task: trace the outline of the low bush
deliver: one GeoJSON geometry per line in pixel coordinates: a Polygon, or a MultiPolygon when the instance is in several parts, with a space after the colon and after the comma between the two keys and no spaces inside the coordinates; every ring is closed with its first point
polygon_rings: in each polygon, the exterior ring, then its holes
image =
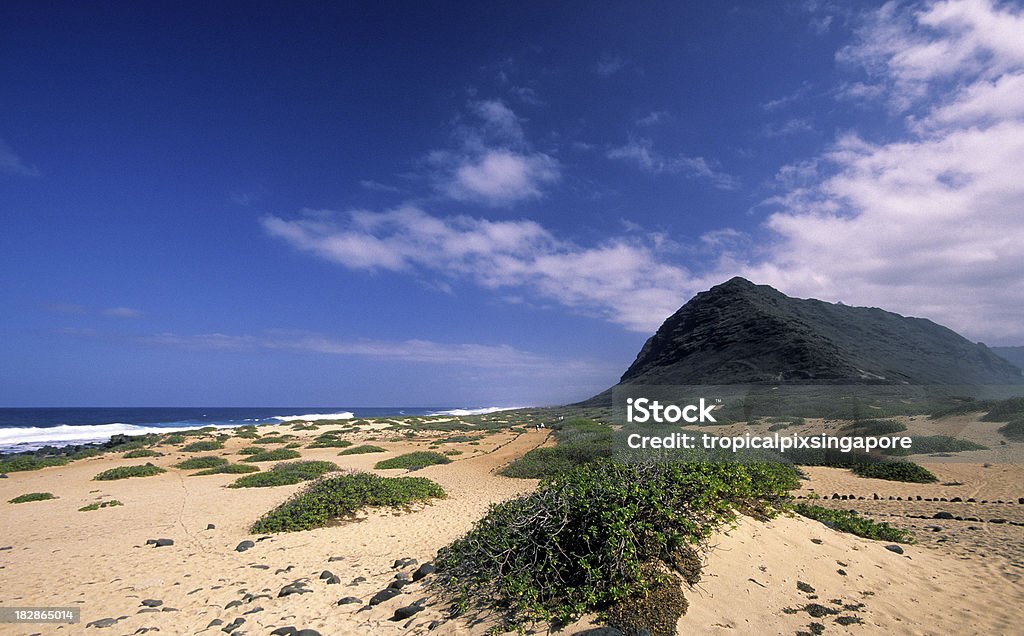
{"type": "Polygon", "coordinates": [[[855,474],[861,477],[913,483],[930,483],[938,481],[934,474],[923,467],[908,461],[894,461],[890,462],[864,463],[855,464],[852,469],[855,474]]]}
{"type": "Polygon", "coordinates": [[[218,474],[246,474],[259,472],[259,467],[248,464],[225,464],[196,472],[191,476],[204,476],[218,474]]]}
{"type": "Polygon", "coordinates": [[[253,455],[261,453],[266,452],[266,449],[261,448],[257,446],[248,446],[250,447],[245,447],[239,450],[237,454],[244,455],[253,455]]]}
{"type": "Polygon", "coordinates": [[[944,453],[952,453],[973,450],[988,450],[986,446],[967,440],[949,436],[938,435],[934,436],[912,436],[911,449],[896,448],[883,450],[884,454],[895,456],[905,456],[915,454],[944,453]]]}
{"type": "Polygon", "coordinates": [[[773,515],[788,491],[798,486],[796,471],[785,464],[753,463],[672,462],[624,464],[600,458],[542,481],[533,493],[493,506],[466,536],[441,549],[436,562],[440,572],[435,582],[452,599],[456,612],[470,609],[483,600],[497,605],[511,622],[540,619],[569,622],[585,613],[605,611],[629,599],[643,599],[664,584],[658,572],[666,567],[679,567],[678,553],[704,544],[713,531],[735,518],[737,508],[760,515],[773,515]]]}
{"type": "Polygon", "coordinates": [[[375,466],[376,469],[405,469],[414,470],[431,465],[452,463],[450,459],[444,455],[436,452],[426,451],[419,451],[401,455],[377,462],[375,466]]]}
{"type": "Polygon", "coordinates": [[[345,440],[337,439],[333,437],[326,438],[319,438],[309,445],[308,448],[346,448],[352,446],[353,442],[345,440]]]}
{"type": "Polygon", "coordinates": [[[250,455],[241,461],[252,463],[274,461],[278,461],[294,459],[301,457],[300,453],[291,449],[278,448],[280,449],[266,450],[250,455]]]}
{"type": "Polygon", "coordinates": [[[553,426],[557,446],[533,449],[511,463],[499,472],[505,476],[519,478],[542,478],[552,476],[598,459],[612,457],[613,432],[609,426],[588,419],[576,418],[553,426]]]}
{"type": "Polygon", "coordinates": [[[899,421],[887,419],[875,419],[873,420],[865,420],[855,421],[843,427],[842,430],[851,431],[855,431],[857,435],[872,436],[877,436],[901,432],[907,430],[906,425],[899,421]]]}
{"type": "Polygon", "coordinates": [[[184,443],[186,441],[186,437],[184,435],[175,433],[167,435],[159,442],[163,445],[175,445],[184,443]]]}
{"type": "Polygon", "coordinates": [[[286,438],[278,436],[269,436],[256,439],[251,443],[260,445],[271,444],[284,444],[287,440],[286,438]]]}
{"type": "Polygon", "coordinates": [[[984,421],[999,422],[1009,422],[1024,417],[1024,397],[1018,397],[999,401],[992,404],[985,415],[980,418],[984,421]]]}
{"type": "Polygon", "coordinates": [[[156,451],[149,449],[136,449],[125,453],[123,457],[129,459],[161,456],[162,454],[156,451]]]}
{"type": "Polygon", "coordinates": [[[20,495],[8,501],[10,503],[15,504],[20,503],[40,501],[53,499],[57,498],[52,493],[46,492],[34,492],[20,495]]]}
{"type": "Polygon", "coordinates": [[[884,522],[880,523],[861,517],[853,510],[836,510],[802,502],[794,505],[794,511],[803,516],[821,522],[838,531],[853,534],[864,538],[901,543],[913,543],[913,538],[909,532],[895,528],[884,522]]]}
{"type": "Polygon", "coordinates": [[[64,457],[38,457],[31,455],[16,455],[11,456],[6,459],[0,460],[0,473],[6,473],[37,470],[48,467],[65,465],[70,461],[64,457]]]}
{"type": "Polygon", "coordinates": [[[332,462],[324,461],[302,461],[298,462],[286,462],[275,465],[268,471],[244,476],[227,486],[233,488],[268,487],[289,485],[311,480],[321,476],[328,472],[339,470],[339,467],[332,462]]]}
{"type": "Polygon", "coordinates": [[[152,476],[166,472],[165,469],[156,466],[150,463],[144,465],[126,466],[114,468],[104,471],[96,475],[93,479],[101,481],[116,480],[137,477],[143,477],[152,476]]]}
{"type": "Polygon", "coordinates": [[[108,500],[107,501],[97,502],[79,508],[78,511],[84,512],[89,511],[94,511],[103,508],[121,506],[123,505],[119,500],[108,500]]]}
{"type": "Polygon", "coordinates": [[[1022,417],[1011,421],[998,429],[998,432],[1008,439],[1015,441],[1024,441],[1024,417],[1022,417]]]}
{"type": "Polygon", "coordinates": [[[202,440],[191,443],[179,449],[183,452],[205,452],[222,449],[223,447],[223,443],[218,441],[210,440],[202,440]]]}
{"type": "Polygon", "coordinates": [[[386,449],[372,445],[361,445],[350,448],[347,448],[338,453],[339,456],[350,455],[374,453],[387,452],[386,449]]]}
{"type": "Polygon", "coordinates": [[[254,533],[300,531],[324,526],[353,514],[364,507],[402,507],[417,502],[447,496],[442,488],[428,479],[416,477],[387,478],[367,473],[356,473],[318,480],[263,516],[250,529],[254,533]]]}
{"type": "Polygon", "coordinates": [[[228,464],[228,460],[222,457],[210,456],[201,456],[185,460],[175,465],[175,467],[184,470],[189,470],[208,469],[226,465],[228,464]]]}

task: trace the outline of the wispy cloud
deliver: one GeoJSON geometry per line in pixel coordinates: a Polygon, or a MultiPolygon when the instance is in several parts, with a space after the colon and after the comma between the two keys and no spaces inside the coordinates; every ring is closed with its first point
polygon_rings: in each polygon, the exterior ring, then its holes
{"type": "Polygon", "coordinates": [[[143,311],[134,308],[122,306],[108,308],[103,310],[102,314],[109,317],[126,318],[138,318],[145,315],[143,311]]]}
{"type": "Polygon", "coordinates": [[[471,122],[458,128],[455,134],[461,145],[455,150],[438,150],[429,154],[428,162],[434,171],[435,185],[441,193],[455,200],[476,202],[494,206],[511,204],[526,199],[534,199],[543,196],[544,188],[559,181],[562,173],[558,161],[547,154],[533,150],[526,138],[520,118],[501,100],[482,100],[469,103],[471,122]]]}
{"type": "Polygon", "coordinates": [[[468,216],[438,217],[411,206],[383,212],[356,211],[339,214],[332,221],[308,217],[288,220],[273,216],[262,219],[267,232],[296,248],[355,270],[405,271],[436,276],[443,281],[467,281],[495,292],[517,291],[558,303],[586,315],[598,317],[644,333],[651,330],[680,305],[695,284],[685,269],[662,262],[656,236],[617,238],[587,248],[559,238],[534,221],[493,221],[468,216]]]}
{"type": "Polygon", "coordinates": [[[618,55],[605,52],[600,58],[594,66],[594,72],[602,77],[609,77],[619,72],[625,68],[628,63],[625,59],[618,55]]]}
{"type": "Polygon", "coordinates": [[[660,110],[658,111],[653,111],[646,115],[637,119],[636,124],[640,126],[651,126],[663,123],[668,120],[669,116],[668,111],[660,110]]]}
{"type": "Polygon", "coordinates": [[[812,123],[807,118],[791,118],[781,122],[765,124],[761,130],[761,136],[768,138],[786,137],[805,133],[814,132],[815,129],[812,123]]]}
{"type": "Polygon", "coordinates": [[[33,165],[26,162],[8,145],[0,138],[0,173],[10,174],[19,176],[36,177],[40,176],[41,172],[33,165]]]}
{"type": "Polygon", "coordinates": [[[125,306],[118,306],[100,309],[93,309],[80,304],[70,303],[54,303],[44,306],[45,310],[53,313],[87,315],[95,315],[118,318],[140,318],[146,314],[141,310],[125,306]]]}
{"type": "Polygon", "coordinates": [[[366,179],[359,182],[362,187],[367,190],[381,192],[399,192],[400,190],[398,187],[373,180],[366,179]]]}
{"type": "Polygon", "coordinates": [[[726,190],[736,189],[739,185],[739,178],[719,170],[703,157],[681,155],[665,156],[655,150],[651,141],[643,138],[631,138],[625,145],[609,150],[605,155],[610,159],[621,160],[654,174],[680,174],[689,178],[695,178],[708,181],[716,188],[726,190]]]}

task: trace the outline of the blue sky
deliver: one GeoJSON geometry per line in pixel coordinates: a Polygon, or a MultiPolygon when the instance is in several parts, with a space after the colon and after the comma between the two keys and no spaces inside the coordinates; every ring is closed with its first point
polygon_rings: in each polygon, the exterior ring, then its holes
{"type": "Polygon", "coordinates": [[[987,344],[1024,344],[1021,243],[1024,239],[1024,14],[1020,4],[970,0],[936,3],[851,4],[814,0],[785,3],[334,3],[113,4],[4,2],[0,13],[0,405],[500,405],[557,403],[584,398],[613,384],[660,322],[695,293],[739,274],[794,295],[885,308],[938,321],[987,344]]]}

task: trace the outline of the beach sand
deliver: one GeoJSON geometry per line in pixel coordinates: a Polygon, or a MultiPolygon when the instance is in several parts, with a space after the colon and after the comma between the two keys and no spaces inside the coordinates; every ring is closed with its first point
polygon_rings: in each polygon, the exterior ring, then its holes
{"type": "MultiPolygon", "coordinates": [[[[484,634],[494,623],[446,619],[444,607],[422,580],[404,587],[400,596],[368,609],[365,602],[402,572],[412,573],[417,566],[392,567],[397,558],[429,562],[438,549],[465,533],[495,503],[530,491],[537,482],[501,477],[495,470],[534,447],[552,442],[546,432],[523,432],[500,431],[477,442],[445,445],[464,451],[451,464],[428,467],[413,473],[441,483],[449,497],[406,511],[370,511],[337,526],[302,532],[252,536],[247,529],[254,520],[304,486],[227,489],[235,475],[194,476],[170,466],[192,455],[162,448],[166,456],[149,459],[169,472],[151,477],[102,482],[91,478],[108,467],[146,463],[110,454],[38,471],[13,473],[0,483],[0,603],[5,606],[71,606],[81,608],[81,624],[0,625],[0,634],[142,634],[216,634],[239,617],[245,620],[234,634],[266,634],[283,626],[314,629],[323,634],[484,634]],[[427,608],[406,621],[389,621],[396,609],[423,599],[427,608]],[[26,492],[53,492],[56,500],[15,504],[6,501],[26,492]],[[125,505],[80,513],[81,506],[111,498],[125,505]],[[307,592],[278,597],[285,585],[304,580],[307,592]],[[340,578],[341,584],[329,584],[319,576],[326,569],[340,578]],[[147,539],[173,538],[172,546],[152,547],[147,539]],[[243,539],[256,544],[243,553],[234,550],[243,539]],[[337,606],[339,598],[356,596],[361,602],[337,606]],[[87,623],[112,619],[110,627],[87,627],[87,623]],[[156,608],[143,607],[142,600],[162,601],[156,608]]],[[[833,492],[866,497],[862,500],[821,500],[822,505],[860,509],[868,515],[912,530],[920,539],[899,555],[884,548],[887,544],[838,533],[817,522],[789,515],[766,522],[743,518],[714,537],[701,583],[685,592],[691,607],[679,622],[679,633],[776,634],[813,633],[812,623],[823,625],[826,634],[1009,634],[1022,632],[1024,528],[1006,523],[977,522],[942,521],[942,532],[924,528],[934,523],[910,516],[958,505],[997,510],[1002,518],[1023,522],[1024,471],[1018,466],[984,466],[977,464],[927,464],[945,482],[961,482],[962,486],[904,484],[859,478],[844,470],[813,467],[798,494],[830,497],[833,492]],[[872,496],[974,497],[1013,503],[967,504],[873,500],[872,496]]],[[[373,463],[406,451],[427,449],[428,436],[396,442],[372,441],[388,449],[388,454],[337,456],[339,448],[301,449],[303,459],[327,459],[349,468],[372,470],[373,463]]],[[[198,455],[224,455],[234,461],[247,440],[230,439],[225,449],[198,455]]],[[[569,634],[597,626],[589,616],[564,631],[569,634]]],[[[293,432],[310,439],[327,429],[293,432]]],[[[405,470],[373,471],[386,476],[407,475],[405,470]]],[[[357,442],[367,431],[344,434],[357,442]]]]}

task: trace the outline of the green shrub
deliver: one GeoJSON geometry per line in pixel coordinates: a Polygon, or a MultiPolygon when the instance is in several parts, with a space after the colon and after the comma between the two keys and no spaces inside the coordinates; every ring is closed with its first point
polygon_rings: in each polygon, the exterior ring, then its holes
{"type": "Polygon", "coordinates": [[[286,438],[279,436],[269,436],[256,439],[251,443],[263,445],[266,444],[284,444],[287,440],[286,438]]]}
{"type": "Polygon", "coordinates": [[[301,454],[294,450],[290,449],[278,448],[280,449],[266,450],[250,455],[241,461],[254,463],[258,462],[279,461],[300,458],[301,454]]]}
{"type": "Polygon", "coordinates": [[[386,449],[372,445],[361,445],[350,448],[347,448],[338,453],[339,456],[350,455],[373,453],[387,452],[386,449]]]}
{"type": "Polygon", "coordinates": [[[239,450],[237,454],[244,455],[253,455],[261,453],[266,452],[266,449],[261,448],[257,446],[251,446],[249,447],[245,447],[239,450]]]}
{"type": "Polygon", "coordinates": [[[860,517],[855,511],[835,510],[801,502],[794,506],[794,511],[805,517],[819,521],[838,531],[853,534],[864,538],[902,543],[913,543],[913,538],[909,532],[895,528],[887,523],[880,523],[860,517]]]}
{"type": "Polygon", "coordinates": [[[192,476],[204,476],[218,474],[246,474],[259,472],[259,467],[247,464],[224,464],[194,473],[192,476]]]}
{"type": "Polygon", "coordinates": [[[542,478],[552,476],[598,459],[611,457],[612,453],[613,432],[609,426],[587,419],[577,418],[560,423],[554,431],[557,446],[533,449],[511,463],[499,472],[505,476],[519,478],[542,478]]]}
{"type": "Polygon", "coordinates": [[[181,434],[169,434],[164,437],[160,443],[163,445],[175,445],[184,443],[186,440],[185,436],[181,434]]]}
{"type": "Polygon", "coordinates": [[[8,501],[10,503],[14,504],[21,503],[39,501],[54,499],[56,498],[52,493],[46,492],[34,492],[20,495],[8,501]]]}
{"type": "Polygon", "coordinates": [[[896,456],[905,456],[915,454],[944,453],[952,453],[973,450],[988,450],[986,446],[967,440],[949,436],[938,435],[934,436],[911,436],[912,443],[910,449],[897,448],[883,450],[884,454],[896,456]]]}
{"type": "Polygon", "coordinates": [[[103,508],[119,506],[123,505],[119,500],[110,500],[89,504],[78,509],[80,512],[93,511],[103,508]]]}
{"type": "Polygon", "coordinates": [[[228,460],[222,457],[210,456],[200,456],[191,458],[183,461],[175,465],[175,467],[184,470],[189,470],[208,469],[226,465],[228,464],[228,460]]]}
{"type": "Polygon", "coordinates": [[[856,431],[857,435],[876,436],[890,434],[906,431],[907,429],[906,425],[899,421],[886,419],[876,419],[874,420],[863,420],[853,422],[843,427],[843,430],[849,430],[856,431]]]}
{"type": "Polygon", "coordinates": [[[307,447],[310,448],[346,448],[352,446],[352,442],[346,440],[342,440],[331,437],[329,438],[319,438],[307,447]]]}
{"type": "Polygon", "coordinates": [[[222,442],[211,440],[200,440],[187,445],[180,449],[183,452],[205,452],[222,449],[224,444],[222,442]]]}
{"type": "Polygon", "coordinates": [[[70,461],[64,457],[38,457],[30,455],[16,455],[0,461],[0,473],[7,473],[23,471],[31,471],[54,466],[64,466],[70,461]]]}
{"type": "Polygon", "coordinates": [[[287,444],[282,448],[289,449],[294,449],[301,448],[302,444],[298,442],[292,442],[287,444]]]}
{"type": "Polygon", "coordinates": [[[788,428],[791,424],[787,422],[780,422],[769,425],[767,430],[770,432],[774,432],[788,428]]]}
{"type": "Polygon", "coordinates": [[[101,481],[114,480],[137,477],[144,477],[151,476],[166,472],[163,468],[158,467],[150,463],[144,465],[126,466],[114,468],[104,471],[96,475],[93,479],[101,481]]]}
{"type": "Polygon", "coordinates": [[[375,466],[376,469],[397,469],[401,468],[405,469],[414,470],[430,465],[451,463],[450,459],[444,455],[436,452],[424,451],[418,451],[405,454],[377,462],[375,466]]]}
{"type": "Polygon", "coordinates": [[[349,516],[364,507],[403,507],[415,502],[446,496],[442,488],[428,479],[416,477],[385,478],[366,473],[356,473],[318,480],[279,506],[265,514],[250,529],[254,533],[298,531],[326,526],[333,521],[349,516]]]}
{"type": "Polygon", "coordinates": [[[246,439],[256,439],[260,437],[258,433],[254,430],[240,430],[235,433],[235,437],[246,439]]]}
{"type": "Polygon", "coordinates": [[[992,404],[985,415],[980,418],[984,421],[1001,422],[1009,422],[1024,417],[1024,397],[1017,397],[999,401],[992,404]]]}
{"type": "Polygon", "coordinates": [[[1024,441],[1024,416],[1011,421],[998,429],[998,432],[1008,439],[1015,441],[1024,441]]]}
{"type": "Polygon", "coordinates": [[[938,481],[934,474],[923,467],[908,461],[894,461],[890,462],[864,463],[855,464],[852,469],[855,474],[861,477],[915,483],[930,483],[938,481]]]}
{"type": "Polygon", "coordinates": [[[451,450],[446,450],[442,453],[447,456],[453,456],[462,455],[464,451],[458,450],[453,450],[455,449],[451,450]]]}
{"type": "Polygon", "coordinates": [[[324,461],[301,461],[299,462],[286,462],[275,465],[269,471],[245,476],[228,485],[231,488],[270,487],[294,484],[314,479],[328,472],[339,470],[339,467],[332,462],[324,461]]]}
{"type": "Polygon", "coordinates": [[[464,611],[483,598],[508,611],[510,620],[543,619],[567,623],[585,613],[602,611],[626,599],[644,597],[661,584],[655,566],[675,564],[677,551],[703,544],[716,529],[735,518],[735,508],[771,516],[789,490],[798,486],[796,472],[785,464],[751,463],[673,462],[624,464],[601,458],[544,480],[532,494],[494,505],[466,536],[438,551],[436,584],[464,611]]]}
{"type": "Polygon", "coordinates": [[[123,456],[125,458],[132,459],[150,457],[161,456],[161,453],[150,449],[136,449],[125,453],[123,456]]]}

